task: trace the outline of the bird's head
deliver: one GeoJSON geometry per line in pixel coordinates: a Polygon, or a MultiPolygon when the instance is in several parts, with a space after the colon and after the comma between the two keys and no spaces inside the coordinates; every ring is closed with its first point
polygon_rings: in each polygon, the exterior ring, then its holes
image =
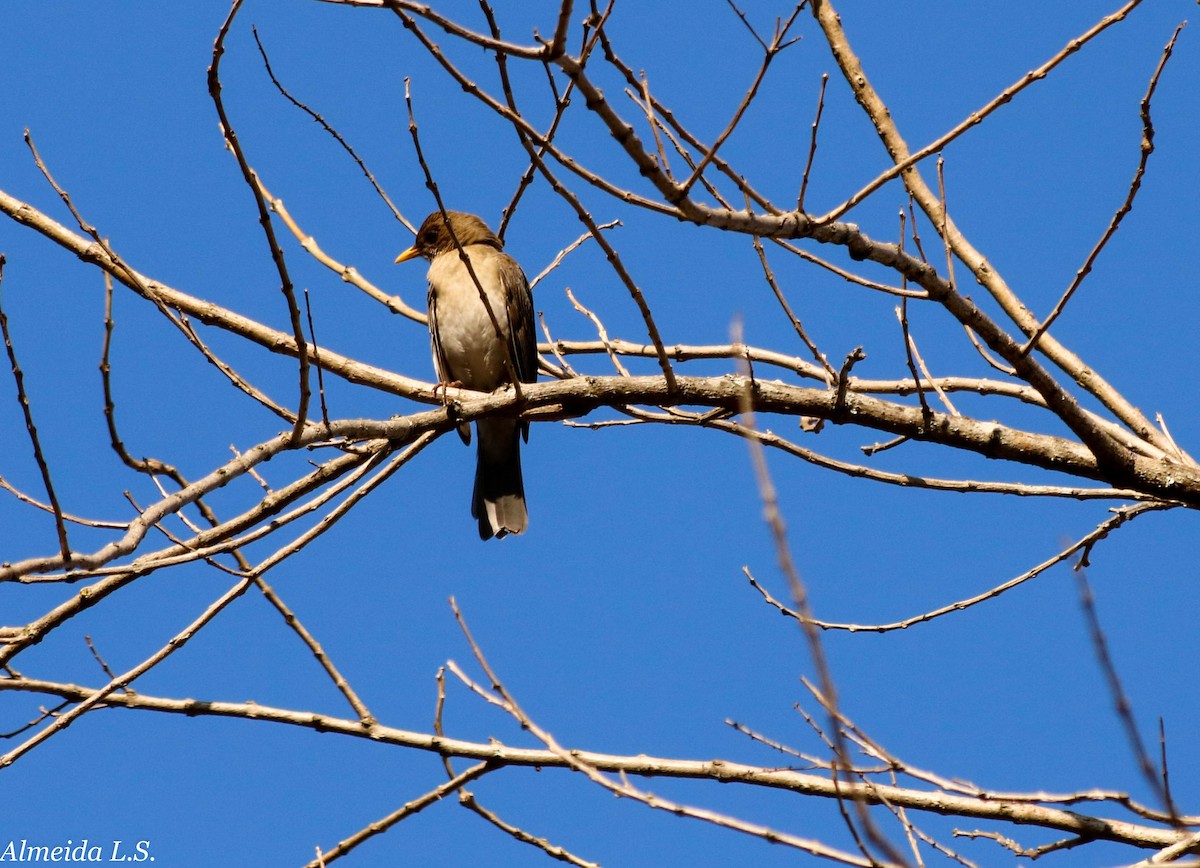
{"type": "Polygon", "coordinates": [[[441,211],[431,213],[422,223],[412,246],[403,251],[395,260],[397,264],[418,257],[431,260],[438,255],[456,250],[455,239],[463,247],[473,244],[486,244],[502,250],[502,242],[477,215],[448,210],[443,218],[441,211]]]}

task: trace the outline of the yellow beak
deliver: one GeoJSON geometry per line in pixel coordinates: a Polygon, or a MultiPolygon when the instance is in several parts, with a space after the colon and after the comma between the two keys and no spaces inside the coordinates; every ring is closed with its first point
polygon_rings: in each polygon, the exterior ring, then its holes
{"type": "Polygon", "coordinates": [[[398,257],[395,260],[395,264],[398,264],[420,256],[419,252],[415,246],[413,246],[400,253],[398,257]]]}

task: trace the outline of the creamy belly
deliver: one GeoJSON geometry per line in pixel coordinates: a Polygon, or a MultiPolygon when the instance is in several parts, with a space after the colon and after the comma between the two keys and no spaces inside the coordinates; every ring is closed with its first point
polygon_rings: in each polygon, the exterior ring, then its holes
{"type": "Polygon", "coordinates": [[[470,258],[476,276],[486,292],[499,329],[499,334],[480,297],[478,289],[456,251],[438,255],[429,267],[428,278],[436,308],[437,336],[447,370],[441,373],[448,382],[459,381],[467,388],[491,392],[507,381],[505,367],[509,330],[504,285],[497,267],[498,251],[485,245],[470,245],[464,248],[470,258]]]}

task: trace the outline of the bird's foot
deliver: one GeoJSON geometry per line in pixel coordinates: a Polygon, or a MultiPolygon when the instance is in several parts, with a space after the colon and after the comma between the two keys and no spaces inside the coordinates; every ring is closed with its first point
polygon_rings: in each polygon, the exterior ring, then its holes
{"type": "Polygon", "coordinates": [[[463,382],[455,380],[456,381],[440,382],[435,385],[433,389],[433,396],[436,399],[440,390],[441,394],[441,400],[444,405],[449,406],[452,402],[448,395],[448,389],[453,388],[463,388],[463,382]]]}

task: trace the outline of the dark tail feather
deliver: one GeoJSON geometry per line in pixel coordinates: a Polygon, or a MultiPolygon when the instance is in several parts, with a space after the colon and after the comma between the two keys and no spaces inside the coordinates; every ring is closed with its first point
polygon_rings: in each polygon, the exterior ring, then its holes
{"type": "Polygon", "coordinates": [[[478,423],[477,463],[472,503],[472,516],[476,518],[481,539],[501,538],[510,533],[519,534],[526,530],[528,522],[520,460],[520,446],[518,426],[514,419],[485,419],[478,423]]]}

